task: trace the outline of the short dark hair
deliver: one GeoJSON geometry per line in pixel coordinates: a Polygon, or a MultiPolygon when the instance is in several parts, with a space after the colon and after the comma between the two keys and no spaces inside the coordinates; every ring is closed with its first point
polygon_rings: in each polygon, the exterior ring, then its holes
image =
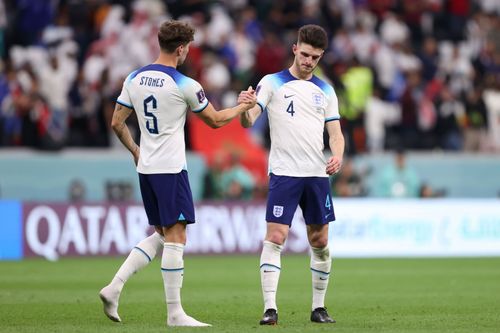
{"type": "Polygon", "coordinates": [[[300,28],[298,32],[298,43],[305,43],[319,49],[326,50],[328,46],[328,39],[326,31],[322,27],[312,24],[308,24],[310,25],[305,25],[300,28]]]}
{"type": "Polygon", "coordinates": [[[173,20],[167,21],[161,24],[158,33],[158,39],[159,45],[162,51],[169,53],[173,53],[180,45],[186,45],[190,42],[194,40],[194,34],[195,30],[188,23],[173,20]]]}

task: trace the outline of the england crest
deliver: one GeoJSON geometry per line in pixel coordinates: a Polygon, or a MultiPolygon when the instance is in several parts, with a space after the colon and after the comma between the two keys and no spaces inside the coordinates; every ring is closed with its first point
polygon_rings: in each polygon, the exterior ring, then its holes
{"type": "Polygon", "coordinates": [[[282,216],[284,207],[283,206],[279,206],[275,205],[273,208],[273,215],[278,218],[282,216]]]}
{"type": "Polygon", "coordinates": [[[320,93],[313,93],[312,96],[313,105],[316,106],[323,106],[324,102],[324,96],[320,93]]]}

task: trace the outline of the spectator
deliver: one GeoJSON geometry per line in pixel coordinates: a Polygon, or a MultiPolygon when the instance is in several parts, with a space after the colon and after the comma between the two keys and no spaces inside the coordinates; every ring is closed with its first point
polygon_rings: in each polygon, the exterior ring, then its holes
{"type": "Polygon", "coordinates": [[[237,153],[233,153],[230,155],[228,168],[224,172],[220,180],[220,185],[222,189],[224,197],[228,199],[252,199],[254,187],[255,187],[255,181],[252,175],[240,162],[240,157],[237,153]]]}
{"type": "Polygon", "coordinates": [[[446,85],[441,91],[436,108],[437,112],[436,133],[439,139],[439,147],[445,150],[461,150],[463,146],[463,136],[462,129],[465,122],[465,110],[464,106],[454,95],[446,85]]]}
{"type": "Polygon", "coordinates": [[[383,151],[384,147],[386,128],[400,122],[401,116],[401,112],[399,104],[385,101],[381,99],[381,88],[376,87],[372,96],[368,100],[366,107],[365,118],[365,128],[367,136],[366,144],[370,152],[379,152],[383,151]]]}
{"type": "Polygon", "coordinates": [[[485,150],[486,148],[488,121],[487,109],[483,99],[483,89],[476,87],[467,94],[465,108],[466,112],[467,122],[464,134],[464,149],[469,152],[474,151],[476,152],[485,150]]]}
{"type": "Polygon", "coordinates": [[[412,167],[408,166],[405,153],[403,150],[398,150],[395,155],[395,163],[384,168],[379,176],[378,185],[374,190],[378,196],[394,198],[415,198],[419,196],[420,182],[417,174],[412,167]]]}
{"type": "Polygon", "coordinates": [[[424,39],[422,50],[419,55],[420,60],[422,64],[422,76],[425,81],[430,81],[434,78],[438,68],[439,60],[439,56],[437,48],[437,43],[434,37],[429,36],[424,39]]]}
{"type": "Polygon", "coordinates": [[[371,70],[367,67],[360,63],[356,57],[354,57],[348,70],[343,74],[341,78],[346,94],[346,108],[340,110],[342,116],[348,120],[344,129],[347,131],[347,141],[346,143],[348,155],[351,155],[359,151],[364,149],[365,139],[358,140],[362,136],[358,134],[360,130],[364,130],[363,125],[363,114],[368,100],[372,93],[373,87],[373,75],[371,70]]]}
{"type": "Polygon", "coordinates": [[[424,182],[420,187],[419,192],[419,197],[422,198],[437,198],[444,197],[447,193],[443,190],[435,190],[428,184],[424,182]]]}
{"type": "Polygon", "coordinates": [[[70,203],[78,203],[84,201],[86,198],[86,189],[83,183],[78,179],[74,179],[70,184],[69,189],[69,195],[68,195],[70,203]]]}
{"type": "Polygon", "coordinates": [[[332,190],[334,196],[345,197],[362,197],[366,196],[368,192],[364,182],[365,177],[368,172],[361,172],[356,169],[353,162],[352,158],[348,158],[344,160],[341,172],[333,177],[332,182],[332,190]]]}
{"type": "MultiPolygon", "coordinates": [[[[422,91],[439,81],[452,92],[457,100],[468,103],[465,96],[476,86],[486,87],[488,80],[498,81],[500,70],[500,44],[498,34],[500,6],[496,0],[437,0],[425,1],[403,0],[353,0],[233,1],[170,1],[154,0],[116,1],[0,1],[0,52],[11,62],[14,73],[9,73],[8,65],[2,71],[4,81],[0,83],[1,114],[0,123],[1,145],[60,147],[64,145],[109,146],[109,113],[124,76],[134,69],[152,61],[158,50],[155,39],[158,22],[169,17],[186,19],[198,29],[183,73],[205,82],[214,103],[219,105],[242,86],[254,85],[263,75],[281,70],[289,58],[283,45],[295,38],[293,29],[305,22],[315,22],[325,27],[332,39],[331,48],[324,55],[325,73],[330,74],[357,58],[358,65],[345,68],[349,78],[332,82],[341,91],[340,83],[346,86],[345,95],[340,97],[343,127],[349,132],[349,153],[354,153],[356,144],[362,150],[365,142],[361,114],[371,93],[359,95],[366,87],[353,72],[362,67],[372,81],[382,88],[381,100],[395,101],[403,111],[403,122],[399,129],[406,149],[430,149],[436,146],[433,132],[436,115],[429,100],[422,101],[422,91]],[[68,125],[78,133],[67,140],[68,125]],[[416,88],[413,73],[420,71],[421,77],[416,88]],[[428,139],[425,143],[416,140],[419,136],[428,139]],[[23,52],[12,52],[22,46],[23,52]]],[[[478,131],[469,122],[465,131],[467,148],[471,132],[478,131]]],[[[500,132],[495,121],[488,121],[490,134],[500,132]]],[[[439,98],[427,96],[440,106],[439,98]]]]}
{"type": "Polygon", "coordinates": [[[224,193],[221,180],[222,176],[224,172],[224,158],[222,154],[216,154],[204,177],[203,196],[202,194],[203,199],[208,200],[218,200],[223,199],[224,193]]]}
{"type": "Polygon", "coordinates": [[[406,74],[406,87],[400,100],[402,113],[401,117],[401,121],[397,126],[400,144],[406,149],[414,149],[418,147],[419,139],[419,129],[418,125],[419,109],[419,102],[423,95],[423,87],[420,72],[418,71],[411,71],[406,74]]]}

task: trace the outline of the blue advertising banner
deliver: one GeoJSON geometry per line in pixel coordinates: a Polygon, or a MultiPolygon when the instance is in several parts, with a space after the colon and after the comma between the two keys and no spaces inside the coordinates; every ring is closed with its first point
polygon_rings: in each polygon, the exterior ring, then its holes
{"type": "Polygon", "coordinates": [[[22,225],[22,206],[20,202],[16,201],[0,201],[0,260],[19,260],[23,258],[22,225]]]}

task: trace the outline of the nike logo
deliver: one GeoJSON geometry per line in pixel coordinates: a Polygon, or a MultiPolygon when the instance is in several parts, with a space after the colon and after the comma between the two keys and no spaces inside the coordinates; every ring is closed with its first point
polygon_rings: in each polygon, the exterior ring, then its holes
{"type": "Polygon", "coordinates": [[[332,213],[330,213],[326,215],[325,216],[324,218],[326,219],[332,215],[332,213]]]}
{"type": "Polygon", "coordinates": [[[285,93],[284,98],[286,99],[291,97],[295,95],[296,94],[286,95],[285,93]]]}
{"type": "Polygon", "coordinates": [[[328,278],[319,277],[321,278],[318,279],[323,280],[328,280],[328,278]]]}
{"type": "Polygon", "coordinates": [[[263,270],[264,273],[267,273],[274,272],[274,271],[263,270]]]}

